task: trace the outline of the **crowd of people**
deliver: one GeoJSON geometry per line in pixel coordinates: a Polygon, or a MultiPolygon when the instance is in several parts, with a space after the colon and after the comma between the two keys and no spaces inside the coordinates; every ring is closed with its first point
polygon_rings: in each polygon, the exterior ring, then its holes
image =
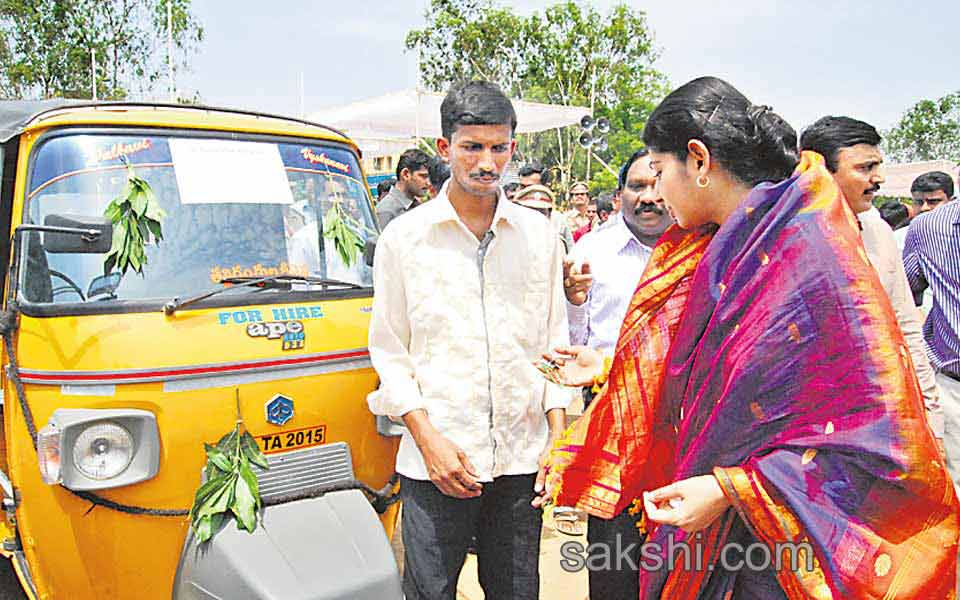
{"type": "Polygon", "coordinates": [[[637,150],[621,166],[616,190],[592,195],[586,182],[574,182],[560,195],[541,164],[522,166],[517,181],[503,181],[516,146],[514,107],[496,85],[475,81],[453,87],[441,105],[442,134],[433,157],[416,148],[402,153],[391,190],[378,191],[377,216],[382,230],[376,251],[369,349],[381,385],[368,399],[371,411],[406,424],[395,466],[401,479],[404,595],[409,599],[453,599],[468,547],[475,545],[480,583],[487,598],[539,598],[539,544],[544,510],[553,510],[560,530],[576,534],[577,511],[588,513],[589,554],[623,548],[627,561],[588,569],[591,599],[953,598],[956,592],[960,439],[960,210],[950,173],[930,172],[914,180],[909,203],[877,201],[883,178],[881,136],[872,125],[852,117],[827,115],[798,134],[768,106],[754,104],[725,80],[703,76],[672,91],[650,115],[637,150]],[[749,568],[751,547],[779,556],[785,544],[802,545],[810,560],[806,566],[749,568]],[[676,545],[696,546],[698,565],[673,563],[676,545]],[[583,396],[584,414],[567,427],[571,388],[583,396]]]}

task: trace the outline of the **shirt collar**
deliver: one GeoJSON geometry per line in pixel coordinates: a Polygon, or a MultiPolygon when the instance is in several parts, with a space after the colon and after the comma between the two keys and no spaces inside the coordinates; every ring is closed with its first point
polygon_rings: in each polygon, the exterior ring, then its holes
{"type": "Polygon", "coordinates": [[[401,201],[402,206],[404,210],[408,210],[418,203],[418,199],[409,195],[404,191],[399,188],[399,186],[395,186],[398,197],[401,201]]]}
{"type": "Polygon", "coordinates": [[[644,248],[649,248],[637,239],[626,224],[622,214],[622,209],[616,213],[616,215],[610,218],[615,220],[608,228],[603,228],[610,231],[609,235],[615,240],[615,246],[618,251],[623,249],[633,242],[644,248]]]}
{"type": "MultiPolygon", "coordinates": [[[[459,216],[449,200],[448,191],[450,179],[442,187],[436,197],[425,204],[420,210],[429,206],[430,212],[428,219],[428,224],[436,224],[459,221],[459,216]]],[[[513,225],[517,225],[517,210],[530,210],[519,206],[507,199],[502,189],[498,187],[498,202],[491,225],[491,229],[496,230],[500,222],[505,221],[513,225]]]]}

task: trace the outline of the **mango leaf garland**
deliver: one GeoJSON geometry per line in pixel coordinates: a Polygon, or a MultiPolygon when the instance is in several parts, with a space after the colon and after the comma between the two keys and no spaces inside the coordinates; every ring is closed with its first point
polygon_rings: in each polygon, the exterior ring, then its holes
{"type": "Polygon", "coordinates": [[[132,166],[128,165],[128,178],[127,183],[120,195],[111,202],[104,211],[104,216],[112,221],[113,229],[112,246],[104,261],[104,273],[108,274],[116,268],[124,275],[130,267],[141,275],[147,262],[145,247],[152,234],[157,244],[163,239],[161,222],[166,215],[158,202],[155,194],[147,182],[137,176],[132,166]]]}
{"type": "Polygon", "coordinates": [[[267,461],[253,437],[238,423],[235,428],[223,436],[216,445],[204,444],[207,460],[204,472],[206,482],[197,490],[190,514],[191,525],[199,543],[206,542],[217,532],[225,519],[232,517],[236,520],[238,528],[253,533],[257,524],[257,512],[262,506],[258,482],[251,465],[268,468],[267,461]]]}
{"type": "Polygon", "coordinates": [[[345,214],[339,202],[335,201],[324,218],[324,237],[332,241],[336,251],[346,267],[350,267],[355,263],[363,251],[365,243],[357,232],[365,228],[350,217],[345,214]]]}

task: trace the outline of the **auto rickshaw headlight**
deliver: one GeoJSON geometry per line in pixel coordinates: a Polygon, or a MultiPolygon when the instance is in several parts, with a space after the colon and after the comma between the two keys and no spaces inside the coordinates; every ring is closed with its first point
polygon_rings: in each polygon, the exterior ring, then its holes
{"type": "Polygon", "coordinates": [[[56,484],[61,482],[60,438],[61,433],[56,424],[52,423],[39,430],[37,437],[37,450],[39,466],[43,481],[48,484],[56,484]]]}
{"type": "Polygon", "coordinates": [[[39,465],[45,482],[49,484],[60,484],[67,488],[78,491],[105,489],[134,484],[154,477],[159,470],[160,438],[155,415],[149,411],[134,409],[57,409],[38,436],[39,465]]]}
{"type": "Polygon", "coordinates": [[[85,476],[98,480],[105,480],[119,475],[129,466],[133,456],[133,439],[129,431],[119,424],[112,422],[101,422],[87,427],[77,437],[73,447],[73,463],[85,476]]]}

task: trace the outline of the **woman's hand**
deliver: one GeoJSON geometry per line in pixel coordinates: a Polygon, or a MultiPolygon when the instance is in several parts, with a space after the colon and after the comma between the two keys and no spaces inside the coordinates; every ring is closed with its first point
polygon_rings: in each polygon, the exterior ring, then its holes
{"type": "Polygon", "coordinates": [[[593,385],[594,378],[603,374],[604,361],[603,356],[599,351],[583,346],[556,347],[553,355],[544,355],[545,359],[554,361],[560,368],[557,373],[558,382],[564,385],[572,387],[584,387],[593,385]]]}
{"type": "Polygon", "coordinates": [[[656,523],[672,525],[691,533],[706,529],[731,506],[714,475],[704,475],[679,481],[654,491],[643,493],[644,506],[648,520],[656,523]]]}

